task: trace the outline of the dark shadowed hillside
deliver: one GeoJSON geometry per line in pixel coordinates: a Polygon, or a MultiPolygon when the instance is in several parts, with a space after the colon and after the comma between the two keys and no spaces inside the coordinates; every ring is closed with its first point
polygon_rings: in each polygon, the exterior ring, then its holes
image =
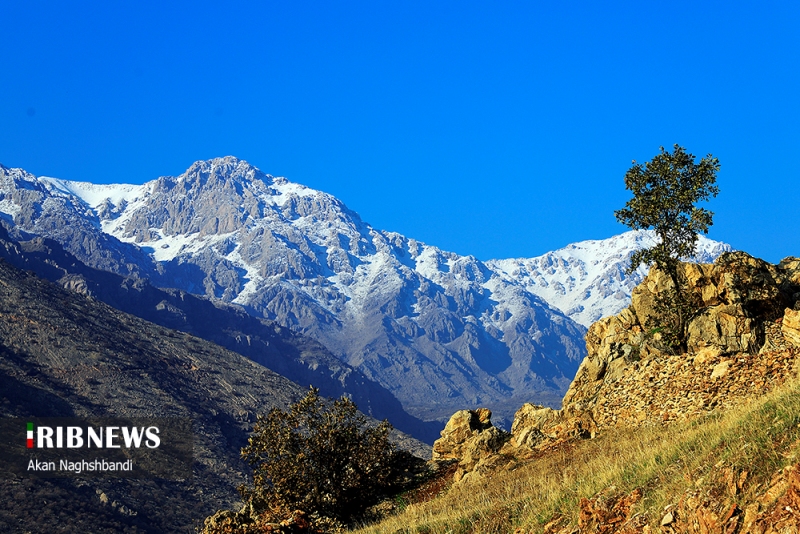
{"type": "Polygon", "coordinates": [[[163,328],[110,307],[90,297],[51,284],[0,260],[0,417],[74,416],[79,417],[185,417],[193,419],[195,461],[192,480],[182,483],[153,480],[0,479],[0,532],[182,532],[190,529],[212,510],[234,506],[237,499],[235,488],[245,480],[246,467],[238,457],[256,415],[297,400],[306,390],[240,355],[193,336],[163,328]]]}
{"type": "Polygon", "coordinates": [[[256,413],[292,402],[304,393],[299,386],[251,361],[198,338],[160,327],[116,310],[87,297],[50,284],[0,261],[0,415],[20,417],[75,416],[192,417],[195,436],[194,478],[186,483],[157,481],[57,480],[8,479],[0,481],[0,498],[5,503],[0,512],[0,530],[44,532],[108,531],[183,532],[210,510],[236,500],[235,488],[243,481],[246,468],[238,456],[256,413]]]}
{"type": "Polygon", "coordinates": [[[337,398],[346,393],[358,406],[361,411],[378,419],[389,419],[395,427],[429,443],[437,438],[442,425],[436,422],[426,423],[407,414],[394,396],[379,384],[366,378],[361,372],[342,362],[316,341],[271,322],[251,316],[239,307],[209,300],[183,291],[156,288],[144,279],[123,276],[89,267],[66,251],[55,241],[43,238],[13,239],[0,223],[0,256],[19,268],[30,270],[40,276],[67,288],[92,297],[123,311],[165,327],[189,333],[241,354],[299,384],[316,386],[324,396],[337,398]]]}

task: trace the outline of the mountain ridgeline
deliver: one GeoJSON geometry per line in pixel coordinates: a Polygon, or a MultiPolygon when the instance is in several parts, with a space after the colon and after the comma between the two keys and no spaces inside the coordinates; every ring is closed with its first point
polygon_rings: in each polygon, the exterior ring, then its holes
{"type": "Polygon", "coordinates": [[[364,413],[379,419],[390,419],[399,430],[410,432],[429,443],[438,436],[439,424],[424,422],[407,414],[397,400],[389,391],[333,356],[317,342],[271,322],[251,316],[240,308],[172,289],[162,290],[137,277],[127,277],[88,267],[52,240],[43,238],[16,241],[0,224],[0,257],[16,267],[27,270],[66,288],[96,299],[123,311],[164,327],[192,334],[245,356],[298,384],[315,386],[326,396],[336,398],[348,394],[364,413]]]}
{"type": "MultiPolygon", "coordinates": [[[[16,239],[29,241],[35,236],[51,239],[88,266],[169,289],[173,297],[157,300],[163,317],[177,301],[196,295],[211,299],[218,310],[226,303],[313,340],[331,352],[350,376],[362,376],[352,384],[341,381],[343,390],[355,396],[358,384],[375,383],[391,393],[412,417],[427,421],[445,421],[456,409],[490,406],[499,422],[508,424],[516,408],[525,401],[557,406],[585,354],[583,337],[591,320],[621,310],[642,273],[628,278],[624,273],[625,261],[642,240],[653,239],[645,233],[628,233],[611,240],[580,243],[537,259],[484,262],[447,252],[399,234],[375,229],[332,196],[264,173],[243,161],[230,157],[197,162],[179,177],[165,177],[140,185],[100,185],[35,177],[24,171],[0,166],[0,215],[16,239]]],[[[703,260],[711,260],[729,247],[703,238],[700,248],[703,260]]],[[[369,401],[371,414],[381,416],[377,401],[369,401]]],[[[430,440],[421,422],[415,434],[430,440]]],[[[325,360],[326,367],[336,369],[336,362],[325,360]]],[[[277,361],[262,362],[274,369],[277,361]]]]}

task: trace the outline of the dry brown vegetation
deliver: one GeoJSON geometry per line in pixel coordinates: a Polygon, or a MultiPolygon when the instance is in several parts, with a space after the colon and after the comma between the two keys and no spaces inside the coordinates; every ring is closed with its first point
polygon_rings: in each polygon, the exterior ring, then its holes
{"type": "Polygon", "coordinates": [[[578,525],[581,498],[596,497],[600,492],[627,495],[641,489],[641,496],[631,509],[641,524],[650,524],[655,532],[668,509],[677,505],[689,492],[719,509],[721,516],[735,504],[737,510],[744,510],[764,494],[775,472],[798,461],[795,457],[800,449],[800,382],[794,381],[757,400],[736,409],[669,426],[605,431],[594,439],[566,444],[512,470],[499,472],[491,477],[456,485],[431,500],[402,507],[398,513],[377,523],[354,530],[359,533],[478,533],[543,532],[546,527],[578,525]]]}

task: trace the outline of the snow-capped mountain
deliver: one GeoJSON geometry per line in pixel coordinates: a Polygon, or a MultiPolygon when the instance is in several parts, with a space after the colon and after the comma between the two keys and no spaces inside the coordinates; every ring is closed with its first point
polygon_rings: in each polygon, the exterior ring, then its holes
{"type": "Polygon", "coordinates": [[[124,274],[144,275],[161,287],[173,287],[242,305],[251,313],[274,320],[317,339],[333,353],[391,391],[411,414],[427,419],[446,418],[457,409],[487,405],[495,409],[500,417],[509,417],[522,399],[557,404],[584,354],[583,328],[513,281],[502,279],[473,257],[458,256],[395,233],[377,231],[332,196],[267,174],[234,157],[198,162],[179,177],[163,177],[140,186],[102,186],[32,176],[20,170],[2,170],[0,208],[23,231],[52,238],[89,265],[124,274]]]}
{"type": "MultiPolygon", "coordinates": [[[[486,263],[489,268],[503,278],[520,283],[530,292],[539,296],[577,322],[587,327],[601,318],[616,314],[629,305],[632,288],[639,284],[647,273],[647,268],[641,265],[631,276],[626,273],[632,252],[655,245],[658,241],[653,231],[630,231],[607,239],[582,241],[538,257],[527,259],[490,260],[486,263]]],[[[729,245],[699,235],[696,253],[692,260],[698,263],[711,263],[724,252],[733,250],[729,245]]]]}
{"type": "Polygon", "coordinates": [[[140,185],[101,185],[35,177],[18,169],[0,168],[0,216],[25,232],[52,238],[89,265],[127,275],[144,276],[160,287],[173,287],[240,305],[254,315],[268,318],[317,339],[337,356],[393,392],[409,413],[424,419],[447,419],[456,409],[490,406],[500,421],[508,420],[522,401],[557,405],[584,355],[584,328],[566,315],[585,323],[622,305],[635,281],[621,275],[627,257],[646,236],[628,233],[605,241],[580,243],[532,260],[501,260],[484,263],[471,256],[458,256],[396,233],[375,230],[333,196],[264,173],[241,160],[230,157],[197,162],[179,177],[165,177],[140,185]]]}

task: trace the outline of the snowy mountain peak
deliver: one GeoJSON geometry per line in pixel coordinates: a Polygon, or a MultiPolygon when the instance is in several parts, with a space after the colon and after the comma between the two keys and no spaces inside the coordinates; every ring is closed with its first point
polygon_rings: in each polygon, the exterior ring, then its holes
{"type": "MultiPolygon", "coordinates": [[[[600,318],[618,313],[629,304],[631,291],[647,274],[648,268],[642,265],[631,275],[626,272],[630,264],[630,258],[634,251],[651,247],[658,242],[654,231],[631,231],[603,240],[589,240],[575,243],[535,258],[496,260],[488,261],[487,265],[505,279],[514,280],[521,284],[529,291],[541,297],[577,322],[587,327],[600,318]]],[[[729,245],[699,235],[696,254],[692,260],[701,263],[710,263],[724,252],[732,250],[729,245]]]]}
{"type": "MultiPolygon", "coordinates": [[[[577,243],[536,258],[482,262],[471,256],[459,256],[396,233],[376,230],[332,195],[266,174],[238,158],[229,157],[197,162],[178,177],[162,177],[142,185],[98,185],[47,178],[37,179],[19,170],[0,168],[0,212],[22,230],[55,239],[84,262],[98,268],[147,277],[161,287],[174,287],[243,306],[249,312],[314,337],[340,358],[392,391],[411,414],[425,419],[449,417],[456,409],[485,405],[494,409],[497,419],[510,418],[521,401],[557,405],[584,354],[583,326],[626,305],[636,278],[623,274],[631,252],[649,243],[649,234],[631,232],[605,240],[577,243]]],[[[701,239],[701,250],[710,258],[728,246],[701,239]]]]}
{"type": "Polygon", "coordinates": [[[199,160],[194,163],[182,174],[174,180],[181,183],[187,182],[201,187],[209,182],[227,182],[250,183],[258,181],[268,184],[272,177],[264,173],[244,160],[231,156],[227,156],[208,160],[199,160]]]}

